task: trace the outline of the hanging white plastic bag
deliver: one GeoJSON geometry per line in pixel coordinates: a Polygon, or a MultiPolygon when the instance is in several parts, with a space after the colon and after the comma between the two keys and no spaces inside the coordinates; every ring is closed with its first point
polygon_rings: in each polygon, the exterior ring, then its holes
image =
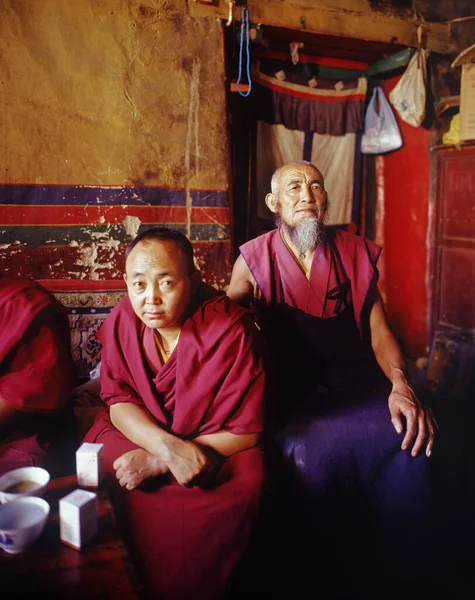
{"type": "Polygon", "coordinates": [[[424,121],[426,104],[426,69],[427,51],[419,48],[410,61],[404,73],[397,84],[391,92],[389,96],[390,101],[398,112],[402,120],[415,127],[419,126],[424,121]]]}
{"type": "Polygon", "coordinates": [[[362,137],[361,146],[361,152],[364,154],[382,154],[402,147],[402,138],[394,115],[381,87],[375,86],[372,97],[368,105],[365,116],[365,131],[362,137]]]}

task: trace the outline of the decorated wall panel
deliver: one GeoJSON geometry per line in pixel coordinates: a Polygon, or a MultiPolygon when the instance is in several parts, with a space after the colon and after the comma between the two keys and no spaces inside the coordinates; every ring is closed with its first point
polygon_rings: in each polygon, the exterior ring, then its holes
{"type": "Polygon", "coordinates": [[[66,0],[5,0],[0,5],[0,226],[0,259],[4,272],[28,274],[36,279],[56,281],[48,287],[61,288],[59,281],[88,281],[91,288],[101,289],[105,280],[120,282],[123,270],[123,248],[139,230],[157,223],[179,228],[191,238],[205,279],[218,287],[226,287],[231,265],[230,220],[228,192],[224,70],[221,23],[216,20],[190,19],[185,0],[114,0],[70,2],[66,0]]]}

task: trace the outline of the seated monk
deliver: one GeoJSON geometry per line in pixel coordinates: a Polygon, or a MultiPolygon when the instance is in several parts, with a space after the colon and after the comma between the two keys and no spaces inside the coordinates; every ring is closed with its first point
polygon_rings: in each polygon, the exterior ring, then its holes
{"type": "Polygon", "coordinates": [[[200,281],[200,275],[194,265],[192,245],[182,233],[165,228],[153,228],[139,234],[126,250],[126,280],[128,295],[114,309],[101,328],[98,336],[103,345],[101,360],[101,397],[108,406],[97,418],[85,441],[104,444],[104,467],[117,513],[149,597],[168,599],[205,598],[209,600],[223,596],[246,549],[259,503],[262,483],[262,456],[258,443],[261,430],[264,377],[258,334],[251,313],[200,281]]]}
{"type": "Polygon", "coordinates": [[[64,411],[73,385],[73,369],[70,351],[69,327],[64,307],[46,290],[29,278],[0,275],[0,474],[19,467],[28,466],[44,466],[51,469],[54,441],[64,421],[64,411]]]}
{"type": "Polygon", "coordinates": [[[277,475],[285,474],[277,499],[288,496],[288,518],[279,517],[281,523],[289,522],[295,550],[278,557],[288,560],[280,572],[289,574],[289,561],[294,557],[297,575],[290,579],[290,593],[278,580],[283,596],[306,597],[296,590],[297,582],[310,589],[320,598],[399,598],[418,583],[427,591],[427,579],[420,563],[433,560],[434,523],[430,518],[433,503],[430,462],[437,425],[432,412],[420,402],[408,382],[402,354],[387,323],[377,283],[377,263],[381,249],[367,239],[341,231],[333,231],[324,224],[329,203],[322,173],[311,163],[297,162],[285,165],[274,173],[266,203],[276,218],[277,228],[244,244],[235,265],[228,294],[242,303],[254,302],[264,335],[275,352],[281,404],[271,417],[277,475]]]}

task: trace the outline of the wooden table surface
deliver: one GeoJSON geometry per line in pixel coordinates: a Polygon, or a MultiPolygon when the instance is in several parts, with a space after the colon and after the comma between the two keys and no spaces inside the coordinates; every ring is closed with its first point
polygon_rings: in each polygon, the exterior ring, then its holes
{"type": "Polygon", "coordinates": [[[90,490],[98,493],[99,531],[80,552],[60,542],[58,508],[60,499],[73,490],[78,488],[76,476],[67,476],[50,481],[43,498],[52,506],[44,532],[35,542],[20,554],[13,555],[0,550],[0,597],[8,600],[44,598],[51,599],[139,600],[141,596],[141,589],[119,533],[114,513],[107,494],[103,488],[90,490]]]}

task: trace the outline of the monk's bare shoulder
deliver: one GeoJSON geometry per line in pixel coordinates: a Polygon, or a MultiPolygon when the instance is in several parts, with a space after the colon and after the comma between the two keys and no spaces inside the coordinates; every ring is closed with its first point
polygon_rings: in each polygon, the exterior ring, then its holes
{"type": "Polygon", "coordinates": [[[234,265],[232,273],[231,280],[227,293],[228,296],[241,304],[248,305],[252,299],[255,282],[247,264],[241,254],[239,256],[234,265]]]}

